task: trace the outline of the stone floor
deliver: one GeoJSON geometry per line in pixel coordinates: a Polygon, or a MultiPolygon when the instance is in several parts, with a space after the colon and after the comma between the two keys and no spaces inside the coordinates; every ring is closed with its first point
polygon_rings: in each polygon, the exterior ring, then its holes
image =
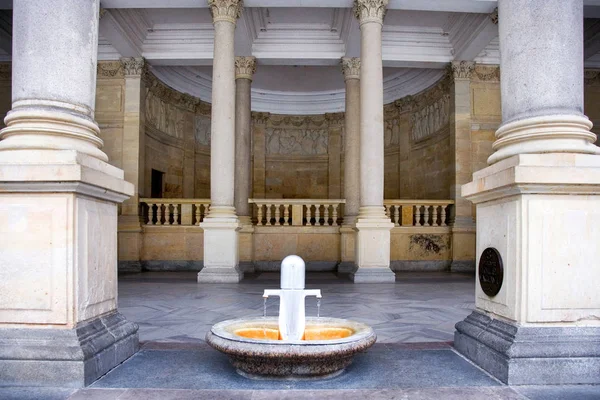
{"type": "MultiPolygon", "coordinates": [[[[330,273],[308,274],[306,288],[320,288],[323,292],[321,315],[354,319],[373,325],[378,335],[378,341],[367,353],[359,354],[345,373],[335,378],[319,381],[256,381],[243,378],[234,372],[226,357],[210,348],[202,339],[212,323],[226,319],[263,313],[262,289],[278,287],[278,275],[270,273],[256,274],[238,285],[197,285],[194,273],[144,273],[121,276],[119,282],[120,310],[131,320],[140,324],[140,338],[144,343],[141,351],[87,388],[79,390],[63,388],[0,387],[0,400],[59,400],[104,399],[108,400],[157,399],[340,399],[347,400],[414,399],[470,400],[474,399],[587,400],[600,399],[600,386],[578,386],[510,387],[502,384],[457,354],[451,345],[454,324],[468,315],[473,306],[473,276],[443,273],[398,273],[396,284],[355,285],[330,273]]],[[[276,315],[278,303],[276,299],[269,302],[268,315],[276,315]]],[[[316,314],[315,300],[309,298],[307,315],[316,314]]]]}

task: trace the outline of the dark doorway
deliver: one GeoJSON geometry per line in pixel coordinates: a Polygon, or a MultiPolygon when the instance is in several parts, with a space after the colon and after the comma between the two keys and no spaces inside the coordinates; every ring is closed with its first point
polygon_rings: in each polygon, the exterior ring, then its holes
{"type": "Polygon", "coordinates": [[[154,198],[162,198],[163,196],[163,179],[164,173],[160,171],[153,169],[152,168],[151,181],[151,197],[154,198]]]}

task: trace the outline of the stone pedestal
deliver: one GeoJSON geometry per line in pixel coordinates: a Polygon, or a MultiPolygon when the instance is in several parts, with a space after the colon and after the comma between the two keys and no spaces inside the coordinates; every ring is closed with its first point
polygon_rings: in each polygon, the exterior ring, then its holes
{"type": "Polygon", "coordinates": [[[474,174],[473,182],[463,187],[463,195],[477,204],[477,254],[481,255],[485,248],[494,247],[501,253],[504,266],[504,280],[499,293],[492,297],[486,295],[477,282],[476,295],[477,311],[456,326],[455,346],[458,351],[504,382],[510,384],[580,384],[600,382],[600,323],[600,298],[597,291],[600,278],[600,228],[600,157],[581,154],[522,154],[504,160],[474,174]]]}
{"type": "Polygon", "coordinates": [[[484,293],[478,282],[476,292],[476,312],[456,325],[455,346],[458,351],[505,383],[512,384],[579,384],[600,383],[600,299],[598,292],[600,269],[600,167],[599,147],[592,145],[596,138],[590,131],[592,124],[581,112],[583,103],[583,2],[555,0],[501,0],[499,4],[499,23],[502,79],[501,83],[503,124],[496,133],[495,152],[488,160],[490,166],[474,174],[472,182],[463,186],[462,195],[477,205],[477,260],[487,248],[495,248],[502,258],[504,279],[490,272],[498,269],[496,263],[483,269],[479,261],[477,274],[483,271],[487,282],[502,282],[498,292],[484,293]]]}
{"type": "Polygon", "coordinates": [[[102,141],[98,136],[99,129],[94,120],[94,103],[96,84],[96,64],[99,5],[97,0],[51,0],[41,3],[15,2],[13,13],[13,79],[12,108],[5,120],[7,127],[0,132],[0,313],[0,385],[79,387],[89,384],[132,355],[138,348],[137,326],[125,320],[117,311],[117,205],[135,193],[133,185],[125,181],[123,171],[106,163],[108,157],[101,151],[102,141]]]}
{"type": "Polygon", "coordinates": [[[357,232],[356,239],[356,259],[357,269],[350,275],[352,280],[356,283],[391,283],[395,282],[395,274],[390,268],[390,232],[394,225],[387,219],[359,219],[356,225],[357,232]]]}

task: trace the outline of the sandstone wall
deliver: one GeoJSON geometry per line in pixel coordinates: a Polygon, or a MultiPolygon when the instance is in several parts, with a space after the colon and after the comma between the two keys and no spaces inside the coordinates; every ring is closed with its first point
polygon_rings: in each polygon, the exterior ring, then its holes
{"type": "Polygon", "coordinates": [[[125,92],[125,82],[123,74],[121,62],[117,61],[113,62],[98,62],[95,114],[95,118],[101,130],[100,136],[104,143],[103,151],[108,155],[109,163],[119,168],[123,168],[123,140],[124,118],[125,92]]]}

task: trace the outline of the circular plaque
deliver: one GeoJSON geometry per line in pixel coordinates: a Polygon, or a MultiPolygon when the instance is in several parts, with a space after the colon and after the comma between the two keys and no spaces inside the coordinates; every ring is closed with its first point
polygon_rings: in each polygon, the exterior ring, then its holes
{"type": "Polygon", "coordinates": [[[489,296],[492,297],[498,294],[502,286],[503,280],[503,265],[501,255],[497,249],[489,247],[482,252],[479,263],[479,279],[480,285],[484,293],[489,296]]]}

